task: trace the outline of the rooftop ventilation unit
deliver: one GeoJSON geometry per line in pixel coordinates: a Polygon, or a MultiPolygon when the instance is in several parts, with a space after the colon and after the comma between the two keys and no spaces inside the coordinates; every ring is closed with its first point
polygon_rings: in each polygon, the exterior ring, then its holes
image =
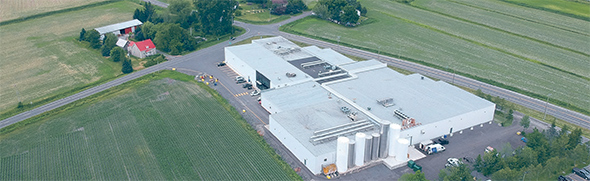
{"type": "Polygon", "coordinates": [[[297,75],[294,73],[288,73],[287,71],[286,76],[289,77],[294,77],[297,75]]]}
{"type": "Polygon", "coordinates": [[[353,122],[357,120],[357,116],[358,112],[354,111],[355,112],[351,112],[346,116],[352,120],[350,121],[354,121],[353,122]]]}
{"type": "Polygon", "coordinates": [[[302,68],[305,69],[318,65],[321,65],[327,63],[321,60],[316,60],[318,61],[315,61],[303,63],[301,65],[302,68]]]}
{"type": "Polygon", "coordinates": [[[406,115],[399,110],[395,110],[394,113],[395,116],[400,119],[403,120],[409,119],[410,117],[406,115]]]}
{"type": "Polygon", "coordinates": [[[341,107],[340,109],[343,113],[348,114],[350,113],[350,109],[347,107],[341,107]]]}
{"type": "Polygon", "coordinates": [[[340,69],[337,70],[330,70],[326,72],[318,72],[318,77],[323,77],[337,74],[342,73],[344,72],[340,69]]]}
{"type": "Polygon", "coordinates": [[[310,142],[315,145],[325,142],[337,139],[338,136],[343,136],[355,134],[355,133],[365,131],[372,130],[375,128],[374,124],[367,120],[360,120],[358,121],[349,123],[329,128],[321,130],[315,131],[311,137],[310,138],[310,142]]]}
{"type": "Polygon", "coordinates": [[[378,104],[379,102],[382,106],[387,107],[393,106],[395,105],[393,101],[393,98],[385,98],[387,99],[377,100],[378,104]]]}

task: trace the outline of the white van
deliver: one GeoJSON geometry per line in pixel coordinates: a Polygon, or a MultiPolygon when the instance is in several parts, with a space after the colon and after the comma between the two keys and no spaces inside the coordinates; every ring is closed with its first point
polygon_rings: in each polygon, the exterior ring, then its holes
{"type": "Polygon", "coordinates": [[[445,147],[439,144],[434,144],[426,146],[426,150],[427,154],[431,154],[444,151],[445,149],[445,147]]]}

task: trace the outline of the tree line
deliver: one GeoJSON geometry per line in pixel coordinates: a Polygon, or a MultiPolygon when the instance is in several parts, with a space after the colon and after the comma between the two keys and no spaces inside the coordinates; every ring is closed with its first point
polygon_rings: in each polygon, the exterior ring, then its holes
{"type": "Polygon", "coordinates": [[[233,15],[238,3],[234,0],[170,0],[168,8],[157,12],[151,3],[143,3],[142,7],[135,10],[133,18],[140,20],[144,23],[136,32],[134,38],[139,41],[147,39],[152,39],[158,49],[171,54],[176,55],[186,52],[196,50],[199,41],[194,37],[217,37],[228,34],[233,34],[233,15]]]}
{"type": "Polygon", "coordinates": [[[102,41],[100,41],[100,33],[94,29],[87,31],[82,27],[78,40],[88,42],[90,47],[94,49],[99,49],[102,55],[106,57],[110,57],[109,59],[114,62],[122,62],[122,67],[121,71],[125,74],[133,72],[133,69],[131,61],[126,55],[126,52],[121,47],[115,46],[118,39],[115,35],[111,33],[107,33],[102,41]]]}
{"type": "Polygon", "coordinates": [[[520,148],[513,150],[508,142],[500,152],[496,150],[482,155],[478,155],[473,168],[486,176],[491,175],[493,180],[514,180],[523,179],[526,175],[526,180],[539,180],[556,179],[560,175],[566,175],[571,172],[573,167],[584,167],[590,163],[590,143],[581,143],[581,127],[570,132],[568,127],[564,125],[560,132],[555,129],[555,123],[549,128],[551,129],[540,131],[535,127],[532,133],[528,133],[524,136],[527,140],[526,147],[520,148]]]}
{"type": "Polygon", "coordinates": [[[357,0],[319,0],[313,10],[317,17],[339,24],[347,26],[356,26],[359,22],[360,17],[361,16],[365,16],[368,10],[360,4],[357,0]],[[359,17],[359,13],[360,11],[360,16],[359,17]]]}

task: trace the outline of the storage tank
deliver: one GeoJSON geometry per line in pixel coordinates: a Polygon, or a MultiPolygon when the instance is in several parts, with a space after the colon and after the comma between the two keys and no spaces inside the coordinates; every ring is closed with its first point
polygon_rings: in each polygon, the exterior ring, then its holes
{"type": "Polygon", "coordinates": [[[372,145],[371,160],[376,160],[378,158],[379,150],[380,138],[380,134],[378,133],[373,133],[372,136],[373,137],[372,141],[372,145]]]}
{"type": "Polygon", "coordinates": [[[365,152],[364,161],[365,163],[371,161],[372,145],[372,136],[368,135],[366,135],[365,140],[365,152]]]}
{"type": "Polygon", "coordinates": [[[355,151],[354,147],[355,149],[355,142],[356,144],[355,140],[350,140],[348,146],[349,144],[348,151],[348,168],[351,168],[355,166],[354,161],[355,151]]]}
{"type": "Polygon", "coordinates": [[[396,149],[398,138],[399,140],[401,130],[401,126],[398,124],[393,124],[390,124],[389,137],[389,141],[388,150],[389,156],[395,156],[396,149]]]}
{"type": "Polygon", "coordinates": [[[390,123],[386,121],[381,125],[381,135],[379,149],[379,153],[378,157],[381,158],[386,158],[388,155],[388,139],[389,135],[390,123]]]}
{"type": "Polygon", "coordinates": [[[407,157],[408,151],[409,140],[404,138],[399,138],[397,142],[397,145],[395,157],[397,161],[403,162],[407,161],[407,157]]]}
{"type": "Polygon", "coordinates": [[[341,173],[342,173],[346,171],[348,167],[348,157],[349,139],[346,137],[339,137],[337,140],[336,162],[337,171],[341,173]]]}
{"type": "Polygon", "coordinates": [[[355,165],[360,166],[364,165],[365,151],[365,139],[366,135],[364,133],[358,132],[360,133],[356,133],[355,138],[356,145],[355,146],[355,162],[354,160],[355,165]]]}

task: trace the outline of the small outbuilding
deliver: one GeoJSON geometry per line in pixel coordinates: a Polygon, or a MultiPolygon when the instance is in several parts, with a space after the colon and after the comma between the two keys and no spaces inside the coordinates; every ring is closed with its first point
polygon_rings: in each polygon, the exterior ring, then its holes
{"type": "Polygon", "coordinates": [[[124,39],[118,39],[116,43],[116,45],[124,49],[124,50],[128,50],[128,47],[129,41],[128,41],[124,39]]]}
{"type": "Polygon", "coordinates": [[[101,27],[97,28],[94,29],[99,32],[101,41],[103,38],[104,40],[105,34],[109,33],[113,33],[118,36],[119,36],[131,33],[131,32],[135,32],[136,28],[144,24],[140,21],[136,19],[133,20],[119,23],[101,27]]]}
{"type": "Polygon", "coordinates": [[[148,39],[143,41],[137,42],[129,41],[128,50],[128,52],[132,55],[137,57],[142,58],[156,54],[157,49],[156,48],[156,47],[151,40],[152,39],[148,39]]]}

